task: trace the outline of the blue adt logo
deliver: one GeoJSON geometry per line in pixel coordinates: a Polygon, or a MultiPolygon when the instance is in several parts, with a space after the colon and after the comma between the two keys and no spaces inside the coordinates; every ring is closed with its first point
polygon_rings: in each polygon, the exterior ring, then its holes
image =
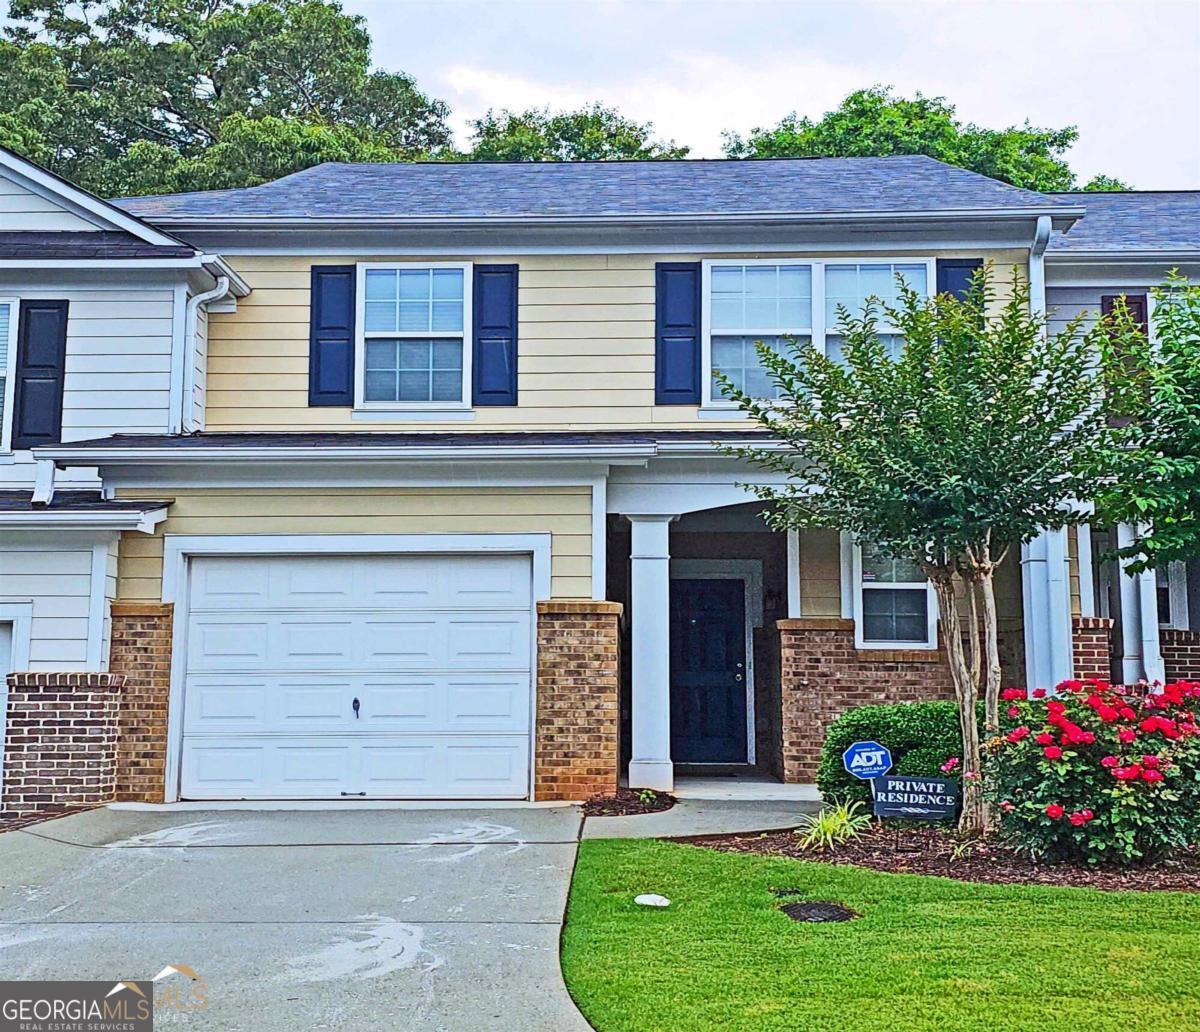
{"type": "Polygon", "coordinates": [[[868,780],[885,774],[893,766],[890,752],[885,746],[873,741],[854,742],[843,754],[844,767],[848,773],[862,780],[868,780]]]}

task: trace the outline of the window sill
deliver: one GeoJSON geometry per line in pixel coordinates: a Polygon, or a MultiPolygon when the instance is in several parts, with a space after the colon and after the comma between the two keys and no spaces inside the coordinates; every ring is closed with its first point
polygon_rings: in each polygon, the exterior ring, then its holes
{"type": "Polygon", "coordinates": [[[698,418],[705,420],[748,421],[752,417],[744,410],[731,406],[702,405],[698,411],[698,418]]]}
{"type": "Polygon", "coordinates": [[[352,410],[351,419],[357,421],[407,422],[428,421],[440,422],[459,421],[472,421],[477,417],[474,409],[459,407],[451,408],[386,408],[356,409],[352,410]]]}

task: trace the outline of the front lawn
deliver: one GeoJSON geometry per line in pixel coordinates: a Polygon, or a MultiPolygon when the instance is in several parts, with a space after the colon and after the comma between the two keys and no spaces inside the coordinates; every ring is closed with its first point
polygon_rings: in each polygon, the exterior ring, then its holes
{"type": "Polygon", "coordinates": [[[644,840],[581,842],[563,939],[563,969],[579,1008],[599,1032],[703,1029],[850,1032],[881,1028],[917,1032],[1023,1032],[1037,1028],[1123,1032],[1200,1029],[1200,894],[1109,892],[1041,887],[982,885],[758,856],[721,853],[688,845],[644,840]],[[806,898],[842,902],[863,916],[845,924],[799,924],[782,914],[771,888],[802,889],[806,898]],[[633,896],[645,892],[661,893],[673,901],[665,911],[635,906],[633,896]]]}

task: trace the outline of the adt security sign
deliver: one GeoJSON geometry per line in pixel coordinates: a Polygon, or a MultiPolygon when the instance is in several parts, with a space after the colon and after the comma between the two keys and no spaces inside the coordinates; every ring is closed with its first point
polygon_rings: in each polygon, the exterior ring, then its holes
{"type": "Polygon", "coordinates": [[[858,779],[869,780],[887,773],[893,764],[890,752],[885,746],[873,741],[854,742],[843,754],[843,761],[846,771],[858,779]]]}

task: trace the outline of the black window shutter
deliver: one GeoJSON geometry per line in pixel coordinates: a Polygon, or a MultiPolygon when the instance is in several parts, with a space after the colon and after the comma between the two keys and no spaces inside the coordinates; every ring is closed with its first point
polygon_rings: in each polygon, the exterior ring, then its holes
{"type": "Polygon", "coordinates": [[[21,302],[17,342],[12,443],[13,449],[24,449],[61,442],[62,416],[68,312],[68,300],[27,300],[21,302]]]}
{"type": "Polygon", "coordinates": [[[517,366],[518,348],[518,265],[475,265],[473,274],[472,355],[472,392],[474,406],[514,406],[518,404],[517,366]]]}
{"type": "Polygon", "coordinates": [[[354,266],[313,266],[311,270],[309,384],[309,406],[352,406],[354,402],[354,358],[356,270],[354,266]]]}
{"type": "Polygon", "coordinates": [[[699,262],[656,263],[655,352],[655,403],[660,405],[683,404],[699,404],[701,399],[701,346],[700,335],[701,313],[701,267],[699,262]]]}
{"type": "Polygon", "coordinates": [[[936,263],[937,294],[948,293],[960,299],[964,298],[970,289],[974,273],[982,266],[983,261],[980,257],[970,259],[938,259],[936,263]]]}
{"type": "Polygon", "coordinates": [[[1101,300],[1101,315],[1106,316],[1112,316],[1118,297],[1124,297],[1125,304],[1130,317],[1134,323],[1142,329],[1143,333],[1148,333],[1148,309],[1146,295],[1102,295],[1101,300]]]}

